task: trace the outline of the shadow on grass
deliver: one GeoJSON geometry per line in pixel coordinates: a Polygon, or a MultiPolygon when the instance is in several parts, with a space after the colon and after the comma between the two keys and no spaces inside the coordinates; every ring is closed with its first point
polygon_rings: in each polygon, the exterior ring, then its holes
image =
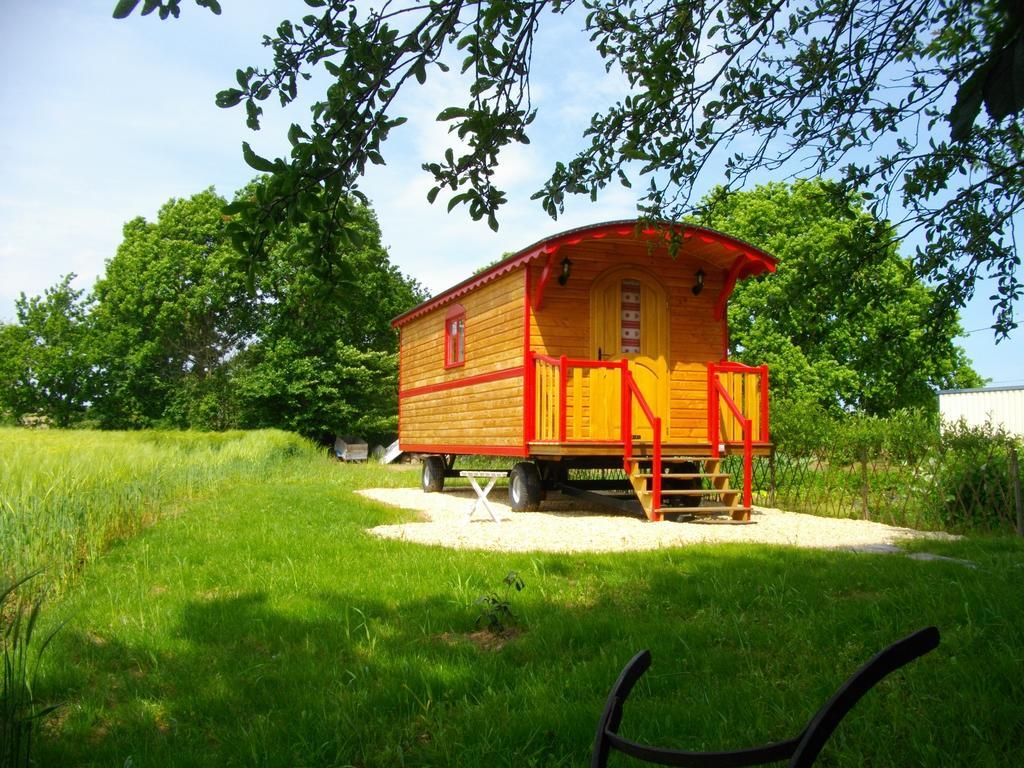
{"type": "Polygon", "coordinates": [[[763,549],[655,553],[632,558],[628,569],[612,556],[576,559],[552,555],[519,559],[535,568],[514,608],[524,631],[497,651],[472,642],[474,610],[441,593],[422,599],[369,599],[358,590],[304,594],[282,606],[265,592],[199,595],[180,603],[168,628],[126,640],[124,632],[68,627],[54,650],[63,660],[47,677],[48,690],[68,692],[69,705],[39,747],[40,764],[65,765],[173,765],[466,765],[585,765],[603,698],[625,660],[642,647],[653,648],[654,665],[631,699],[624,734],[665,745],[694,749],[736,748],[793,734],[841,681],[874,652],[922,624],[937,623],[947,637],[945,647],[872,692],[836,738],[835,764],[943,764],[952,746],[997,754],[1007,735],[995,731],[1023,697],[1008,690],[990,718],[978,718],[977,707],[993,704],[970,698],[992,673],[983,656],[999,653],[1022,628],[985,631],[963,609],[966,594],[985,587],[977,574],[962,574],[977,583],[911,582],[913,575],[943,573],[940,565],[763,549]],[[982,653],[980,659],[955,658],[966,651],[982,653]]]}
{"type": "MultiPolygon", "coordinates": [[[[516,687],[516,640],[493,651],[473,640],[474,623],[465,608],[437,598],[395,608],[338,593],[317,595],[314,620],[275,609],[263,593],[188,601],[170,638],[131,644],[88,631],[65,631],[58,653],[68,662],[48,677],[48,690],[66,691],[71,704],[50,727],[38,752],[45,765],[121,765],[130,757],[134,765],[394,765],[415,753],[429,762],[459,763],[459,742],[478,727],[510,726],[505,695],[516,687]],[[450,743],[444,739],[455,721],[458,734],[450,743]],[[482,707],[493,711],[475,718],[468,710],[482,707]],[[502,719],[488,726],[492,714],[502,719]]],[[[564,659],[543,654],[530,660],[532,678],[558,680],[564,659]]],[[[534,725],[521,729],[524,743],[536,737],[534,725]]],[[[487,744],[469,747],[470,753],[486,748],[487,744]]]]}

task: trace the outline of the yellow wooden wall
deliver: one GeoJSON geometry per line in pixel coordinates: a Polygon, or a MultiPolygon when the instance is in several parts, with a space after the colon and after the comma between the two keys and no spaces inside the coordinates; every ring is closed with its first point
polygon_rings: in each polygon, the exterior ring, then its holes
{"type": "MultiPolygon", "coordinates": [[[[596,359],[597,350],[591,338],[589,298],[592,284],[603,272],[614,267],[636,266],[655,276],[668,292],[670,357],[669,364],[671,386],[667,439],[700,442],[707,440],[707,363],[721,361],[724,321],[713,320],[712,315],[716,299],[725,282],[726,269],[687,256],[684,245],[674,260],[663,246],[649,250],[646,243],[634,244],[624,241],[604,240],[586,242],[559,250],[555,256],[555,267],[567,256],[572,260],[571,278],[561,287],[553,277],[545,289],[542,307],[531,316],[531,346],[539,352],[556,357],[564,354],[573,358],[596,359]],[[697,297],[691,291],[698,266],[706,272],[704,291],[697,297]]],[[[535,291],[543,265],[536,262],[532,268],[532,282],[535,291]]],[[[566,398],[572,408],[574,388],[571,384],[566,398]]],[[[586,396],[587,388],[585,375],[579,392],[586,396]]]]}
{"type": "MultiPolygon", "coordinates": [[[[401,327],[401,349],[400,394],[416,388],[519,368],[523,365],[524,309],[524,276],[522,267],[473,291],[457,300],[465,309],[465,365],[456,368],[444,369],[444,332],[445,316],[452,304],[447,304],[401,327]]],[[[403,444],[430,445],[474,445],[512,448],[521,446],[523,438],[523,380],[521,376],[401,398],[401,439],[403,444]]]]}

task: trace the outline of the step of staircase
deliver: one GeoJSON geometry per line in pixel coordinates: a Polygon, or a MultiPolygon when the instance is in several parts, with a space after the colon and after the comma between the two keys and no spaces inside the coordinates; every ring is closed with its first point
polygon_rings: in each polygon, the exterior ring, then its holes
{"type": "Polygon", "coordinates": [[[662,497],[669,496],[693,496],[697,497],[714,496],[733,496],[737,495],[741,492],[736,489],[671,489],[667,490],[663,488],[661,492],[662,497]]]}
{"type": "Polygon", "coordinates": [[[721,464],[720,459],[703,456],[675,455],[662,457],[661,492],[662,506],[655,510],[653,503],[653,456],[638,456],[631,459],[630,483],[648,518],[653,521],[661,520],[665,515],[703,517],[727,515],[735,522],[749,521],[750,509],[741,505],[741,490],[730,488],[731,475],[720,472],[721,464]],[[664,500],[688,499],[697,503],[692,506],[665,505],[664,500]],[[701,487],[680,488],[671,486],[686,481],[701,487]],[[682,464],[692,465],[684,471],[674,471],[682,464]],[[702,471],[691,471],[694,466],[702,471]]]}

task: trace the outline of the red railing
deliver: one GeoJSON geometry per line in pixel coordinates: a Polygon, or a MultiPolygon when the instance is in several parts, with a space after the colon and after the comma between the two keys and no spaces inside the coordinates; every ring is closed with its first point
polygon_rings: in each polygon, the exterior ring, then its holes
{"type": "Polygon", "coordinates": [[[652,428],[652,512],[655,520],[660,520],[662,468],[662,455],[661,418],[654,415],[638,387],[624,360],[622,368],[623,374],[623,394],[622,415],[624,451],[624,469],[629,474],[631,470],[630,464],[632,455],[632,404],[629,398],[634,397],[652,428]]]}
{"type": "Polygon", "coordinates": [[[760,442],[769,442],[768,377],[768,366],[753,367],[737,363],[708,363],[708,436],[713,457],[718,458],[722,444],[736,444],[741,441],[743,448],[743,506],[749,508],[752,504],[752,472],[753,438],[755,430],[755,417],[758,422],[756,426],[760,442]],[[724,402],[729,413],[724,425],[721,417],[720,402],[724,402]],[[742,441],[735,440],[735,428],[738,424],[742,434],[742,441]],[[729,387],[721,380],[720,374],[730,375],[729,387]],[[740,408],[733,396],[740,396],[746,410],[740,408]],[[754,377],[759,378],[759,386],[754,386],[754,377]],[[724,440],[722,435],[723,427],[726,434],[724,440]]]}
{"type": "Polygon", "coordinates": [[[744,418],[749,419],[759,442],[769,442],[769,379],[768,366],[750,366],[733,362],[707,363],[708,377],[708,439],[716,446],[719,442],[740,444],[741,440],[734,439],[735,427],[740,425],[744,418]],[[728,419],[722,420],[715,392],[714,382],[718,382],[741,411],[741,415],[733,414],[728,419]],[[712,440],[713,429],[719,439],[712,440]],[[720,438],[724,430],[725,438],[720,438]],[[736,418],[735,422],[731,421],[732,417],[736,418]]]}
{"type": "Polygon", "coordinates": [[[616,370],[620,371],[620,439],[623,445],[625,471],[629,472],[633,451],[633,400],[637,403],[652,429],[652,482],[653,510],[661,509],[661,477],[662,425],[661,418],[655,415],[637,385],[628,367],[628,361],[597,361],[547,356],[531,350],[527,355],[525,377],[525,418],[524,429],[526,442],[596,443],[608,441],[602,439],[569,437],[567,427],[568,415],[567,400],[569,368],[616,370]],[[538,399],[538,377],[542,380],[538,399]]]}
{"type": "Polygon", "coordinates": [[[526,373],[525,412],[526,441],[595,443],[607,441],[599,438],[582,438],[568,435],[568,373],[571,368],[590,369],[622,370],[624,361],[611,362],[574,359],[563,356],[557,358],[530,351],[527,357],[526,373]]]}

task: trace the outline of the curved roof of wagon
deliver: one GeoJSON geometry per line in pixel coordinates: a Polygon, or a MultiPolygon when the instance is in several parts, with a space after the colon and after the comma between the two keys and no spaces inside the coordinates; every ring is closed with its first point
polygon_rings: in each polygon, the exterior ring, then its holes
{"type": "MultiPolygon", "coordinates": [[[[584,241],[608,238],[646,240],[655,239],[668,240],[671,236],[665,229],[649,226],[639,229],[643,222],[635,219],[599,223],[569,230],[548,237],[536,242],[396,317],[391,321],[392,327],[399,327],[416,318],[454,301],[480,286],[490,282],[526,264],[551,257],[563,247],[576,245],[584,241]]],[[[701,252],[696,255],[731,257],[736,280],[775,270],[777,259],[766,252],[744,241],[709,228],[689,224],[669,227],[678,233],[681,249],[696,238],[701,252]]]]}

